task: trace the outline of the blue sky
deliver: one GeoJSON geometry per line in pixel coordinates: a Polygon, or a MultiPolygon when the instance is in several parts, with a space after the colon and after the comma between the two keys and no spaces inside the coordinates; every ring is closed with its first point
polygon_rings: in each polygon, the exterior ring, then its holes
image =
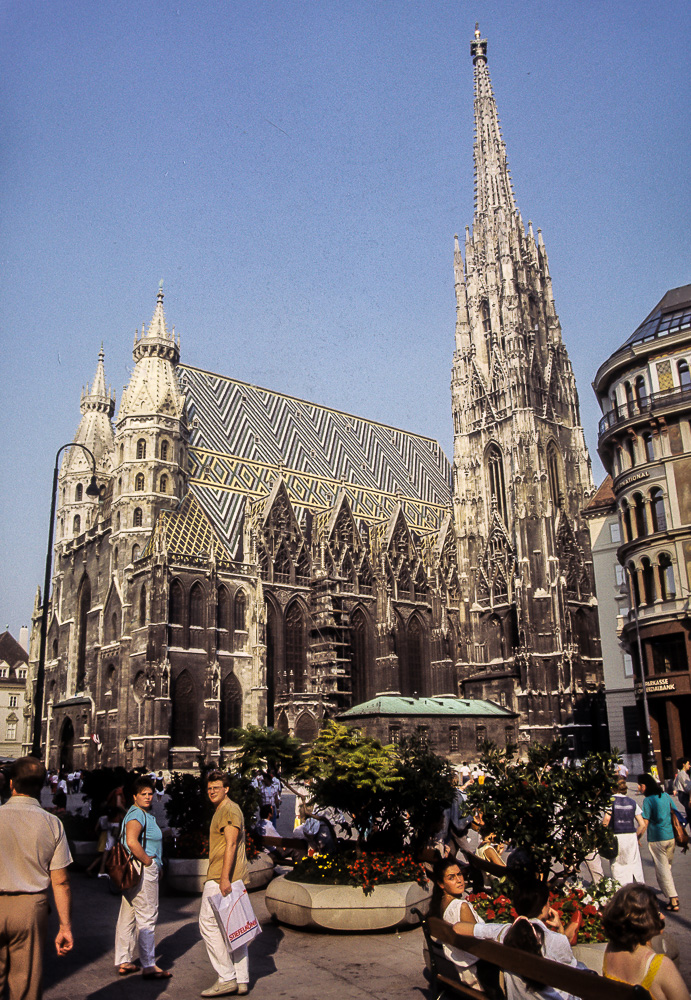
{"type": "Polygon", "coordinates": [[[0,628],[27,624],[44,565],[53,455],[77,430],[80,387],[93,376],[100,344],[104,344],[107,377],[119,397],[130,370],[133,331],[152,316],[158,283],[163,277],[167,318],[181,336],[183,361],[435,437],[451,455],[450,374],[454,329],[453,236],[473,220],[473,90],[469,45],[476,19],[489,43],[489,64],[522,218],[543,229],[563,333],[577,375],[582,416],[598,480],[603,475],[595,453],[598,412],[590,384],[599,363],[628,336],[668,288],[690,282],[689,87],[691,7],[686,0],[658,3],[429,0],[212,0],[102,3],[1,1],[0,54],[5,71],[2,90],[0,354],[0,628]]]}

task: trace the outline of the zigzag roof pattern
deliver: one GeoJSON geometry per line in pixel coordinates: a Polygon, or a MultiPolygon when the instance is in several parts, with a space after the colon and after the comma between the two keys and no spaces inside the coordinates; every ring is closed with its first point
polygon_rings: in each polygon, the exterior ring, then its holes
{"type": "Polygon", "coordinates": [[[207,559],[215,551],[220,558],[229,559],[229,554],[217,536],[208,518],[194,494],[191,490],[186,494],[177,510],[173,511],[162,511],[159,515],[156,525],[143,554],[143,559],[160,548],[178,556],[207,559]]]}
{"type": "Polygon", "coordinates": [[[315,512],[332,508],[340,488],[346,493],[355,518],[373,522],[388,518],[399,501],[409,524],[421,532],[437,531],[450,508],[450,464],[435,440],[186,365],[177,366],[180,385],[187,397],[187,410],[191,428],[190,448],[190,485],[230,551],[236,551],[240,539],[242,502],[246,496],[253,502],[268,495],[278,474],[283,478],[297,517],[302,521],[307,510],[315,512]]]}

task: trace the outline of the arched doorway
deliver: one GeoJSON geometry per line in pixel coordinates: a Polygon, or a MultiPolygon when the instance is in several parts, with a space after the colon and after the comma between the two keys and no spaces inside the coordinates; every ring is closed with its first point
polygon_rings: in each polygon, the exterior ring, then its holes
{"type": "Polygon", "coordinates": [[[74,728],[71,720],[68,716],[64,720],[60,730],[59,749],[59,768],[69,771],[73,770],[74,729],[74,728]]]}

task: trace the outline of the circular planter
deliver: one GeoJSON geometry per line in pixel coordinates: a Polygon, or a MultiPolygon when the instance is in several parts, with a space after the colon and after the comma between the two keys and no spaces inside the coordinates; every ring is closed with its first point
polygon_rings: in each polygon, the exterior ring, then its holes
{"type": "Polygon", "coordinates": [[[412,907],[418,907],[424,914],[429,908],[432,887],[424,888],[414,882],[396,883],[377,886],[370,895],[365,895],[361,888],[289,881],[283,875],[274,880],[266,890],[265,901],[269,913],[280,922],[298,928],[346,932],[378,931],[399,928],[409,928],[420,925],[417,917],[411,914],[412,907]]]}
{"type": "Polygon", "coordinates": [[[607,944],[606,942],[588,943],[578,944],[572,947],[574,956],[591,970],[595,972],[599,975],[602,975],[604,955],[607,944]]]}
{"type": "MultiPolygon", "coordinates": [[[[168,890],[174,893],[197,894],[202,893],[208,867],[208,859],[176,859],[172,858],[168,860],[167,881],[168,890]]],[[[248,864],[249,872],[245,885],[248,891],[254,891],[267,885],[274,876],[274,863],[267,855],[261,854],[248,864]]]]}

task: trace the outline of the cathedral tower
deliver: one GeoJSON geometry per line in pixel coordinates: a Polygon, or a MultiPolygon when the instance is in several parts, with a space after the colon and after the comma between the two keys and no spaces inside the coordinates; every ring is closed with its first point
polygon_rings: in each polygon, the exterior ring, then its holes
{"type": "Polygon", "coordinates": [[[487,44],[476,27],[473,41],[475,138],[474,155],[476,196],[472,233],[466,228],[465,261],[456,236],[454,264],[457,307],[456,344],[452,374],[452,403],[454,426],[453,499],[469,623],[461,683],[465,696],[493,699],[520,712],[522,738],[548,739],[560,732],[572,736],[580,751],[589,742],[599,745],[598,735],[587,734],[603,678],[588,532],[579,512],[595,488],[580,418],[577,390],[555,307],[546,251],[540,229],[535,239],[531,222],[526,233],[515,199],[487,65],[487,44]]]}

